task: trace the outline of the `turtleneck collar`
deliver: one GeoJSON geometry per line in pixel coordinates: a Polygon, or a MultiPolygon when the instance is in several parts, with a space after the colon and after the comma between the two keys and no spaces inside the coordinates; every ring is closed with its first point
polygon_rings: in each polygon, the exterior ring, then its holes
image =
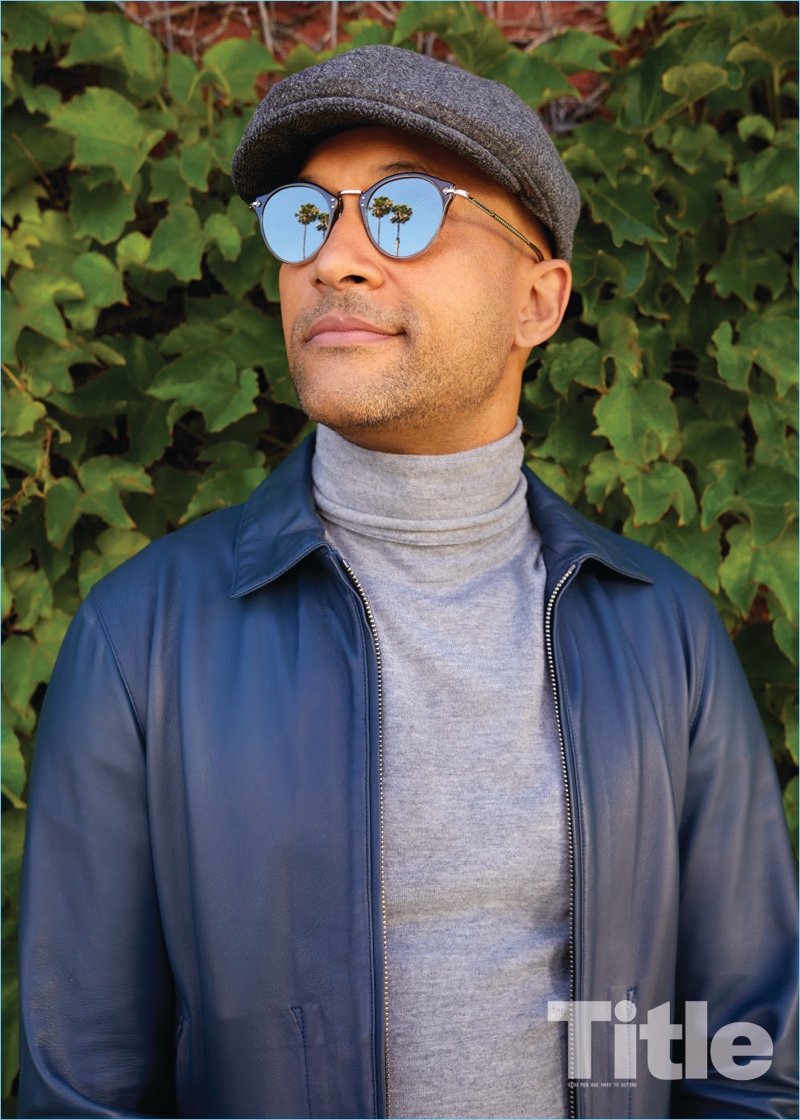
{"type": "Polygon", "coordinates": [[[441,455],[415,455],[393,454],[369,450],[350,442],[325,426],[318,426],[312,480],[316,489],[355,512],[391,519],[433,521],[478,517],[495,510],[511,497],[518,486],[524,451],[520,436],[523,428],[519,419],[513,431],[498,441],[464,452],[441,455]]]}
{"type": "Polygon", "coordinates": [[[506,553],[530,525],[526,502],[526,482],[521,472],[524,450],[520,437],[522,426],[519,420],[514,430],[504,438],[479,448],[455,454],[424,456],[392,454],[368,450],[349,442],[327,427],[318,427],[315,457],[312,464],[315,501],[324,521],[359,535],[415,549],[423,547],[431,563],[431,549],[440,549],[437,555],[452,561],[459,550],[479,546],[479,551],[506,553]]]}

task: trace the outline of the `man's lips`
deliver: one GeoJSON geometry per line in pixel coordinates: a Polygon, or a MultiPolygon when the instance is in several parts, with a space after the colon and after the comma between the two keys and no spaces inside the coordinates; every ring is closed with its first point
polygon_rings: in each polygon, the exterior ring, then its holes
{"type": "Polygon", "coordinates": [[[343,316],[330,314],[322,317],[314,322],[307,334],[307,341],[316,345],[348,345],[383,342],[402,333],[369,322],[354,316],[343,316]]]}

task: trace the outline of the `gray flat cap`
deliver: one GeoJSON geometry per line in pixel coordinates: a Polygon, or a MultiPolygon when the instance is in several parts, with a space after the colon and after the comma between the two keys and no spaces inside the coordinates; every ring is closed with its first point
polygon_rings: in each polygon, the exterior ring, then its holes
{"type": "Polygon", "coordinates": [[[476,165],[518,198],[554,236],[556,255],[569,261],[580,205],[578,190],[536,113],[506,86],[404,48],[377,45],[357,48],[288,77],[273,86],[257,108],[234,155],[231,172],[236,191],[247,202],[295,178],[307,153],[326,136],[352,128],[370,124],[393,126],[433,140],[476,165]]]}

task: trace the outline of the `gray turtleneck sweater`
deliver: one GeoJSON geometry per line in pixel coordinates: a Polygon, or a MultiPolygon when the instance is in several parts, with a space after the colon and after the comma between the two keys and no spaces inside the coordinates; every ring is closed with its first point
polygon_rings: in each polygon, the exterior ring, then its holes
{"type": "Polygon", "coordinates": [[[373,608],[383,656],[385,889],[387,910],[390,1115],[397,1117],[564,1117],[567,1111],[564,1027],[547,1021],[547,1001],[568,999],[568,857],[562,771],[544,643],[545,572],[540,540],[528,514],[519,426],[496,443],[459,454],[428,456],[382,454],[357,447],[320,425],[313,467],[314,495],[330,541],[357,574],[373,608]]]}

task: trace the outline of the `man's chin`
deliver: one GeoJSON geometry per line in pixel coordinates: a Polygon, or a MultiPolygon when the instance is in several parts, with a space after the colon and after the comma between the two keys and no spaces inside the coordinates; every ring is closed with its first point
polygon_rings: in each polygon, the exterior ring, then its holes
{"type": "Polygon", "coordinates": [[[343,434],[349,431],[367,430],[380,430],[403,425],[403,420],[393,411],[385,407],[379,407],[377,403],[354,400],[352,396],[344,399],[337,399],[325,394],[308,394],[297,392],[302,409],[310,419],[343,434]]]}
{"type": "Polygon", "coordinates": [[[420,402],[415,402],[408,393],[408,386],[405,380],[387,379],[380,381],[350,370],[342,377],[342,370],[329,370],[309,375],[302,373],[293,375],[295,389],[301,406],[310,419],[339,431],[347,429],[378,429],[391,426],[404,426],[413,420],[420,407],[420,402]]]}

